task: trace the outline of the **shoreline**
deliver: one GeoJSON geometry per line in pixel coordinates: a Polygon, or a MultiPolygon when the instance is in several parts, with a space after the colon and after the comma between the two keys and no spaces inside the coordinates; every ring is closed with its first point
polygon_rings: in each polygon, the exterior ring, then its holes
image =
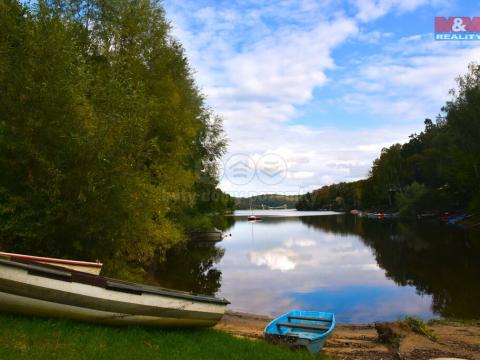
{"type": "MultiPolygon", "coordinates": [[[[382,343],[379,338],[376,324],[338,324],[328,339],[322,353],[337,359],[379,360],[400,359],[412,359],[418,360],[445,357],[453,357],[463,359],[480,360],[480,321],[469,323],[444,320],[446,321],[434,321],[428,324],[428,328],[432,330],[436,337],[435,341],[405,328],[400,322],[393,322],[381,323],[383,329],[393,332],[393,337],[399,342],[387,343],[382,343]]],[[[263,330],[265,325],[273,319],[267,316],[238,312],[227,311],[222,319],[214,328],[237,336],[257,340],[263,339],[263,330]]]]}

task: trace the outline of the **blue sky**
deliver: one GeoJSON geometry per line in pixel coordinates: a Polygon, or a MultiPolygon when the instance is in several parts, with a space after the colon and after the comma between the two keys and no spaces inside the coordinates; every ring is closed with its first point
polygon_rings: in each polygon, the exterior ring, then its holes
{"type": "Polygon", "coordinates": [[[421,131],[425,117],[434,118],[449,98],[448,90],[455,86],[455,78],[466,71],[468,63],[480,59],[480,41],[434,41],[433,34],[435,16],[480,16],[480,2],[453,0],[391,0],[215,1],[180,1],[166,0],[164,4],[176,38],[184,45],[197,82],[214,112],[222,117],[229,142],[229,150],[223,160],[220,187],[236,196],[263,193],[280,193],[297,194],[340,181],[351,181],[366,177],[371,164],[384,146],[406,141],[411,133],[421,131]],[[252,174],[244,179],[232,176],[239,165],[252,174]]]}

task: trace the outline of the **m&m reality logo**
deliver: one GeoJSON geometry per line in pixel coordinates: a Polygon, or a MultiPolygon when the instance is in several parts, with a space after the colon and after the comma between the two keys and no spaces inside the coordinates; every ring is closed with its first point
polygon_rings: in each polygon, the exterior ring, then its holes
{"type": "Polygon", "coordinates": [[[435,40],[480,40],[480,17],[435,17],[435,40]]]}

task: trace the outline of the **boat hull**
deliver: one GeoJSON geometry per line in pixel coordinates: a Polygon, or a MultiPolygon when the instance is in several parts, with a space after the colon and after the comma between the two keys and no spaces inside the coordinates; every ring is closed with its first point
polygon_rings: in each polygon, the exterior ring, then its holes
{"type": "Polygon", "coordinates": [[[223,240],[223,233],[219,231],[211,231],[209,232],[192,232],[191,235],[191,239],[194,241],[216,242],[223,240]]]}
{"type": "Polygon", "coordinates": [[[281,335],[265,334],[265,339],[269,342],[273,344],[287,344],[290,348],[295,349],[299,349],[303,348],[307,349],[309,353],[313,354],[319,352],[323,347],[326,341],[326,338],[322,338],[314,341],[306,339],[281,335]]]}
{"type": "Polygon", "coordinates": [[[25,297],[13,295],[6,293],[0,292],[0,310],[4,312],[34,316],[47,317],[64,318],[81,321],[119,326],[128,325],[155,326],[156,327],[207,327],[215,325],[216,322],[194,319],[185,319],[138,315],[134,315],[97,310],[67,305],[25,297]]]}
{"type": "Polygon", "coordinates": [[[68,318],[78,320],[117,325],[145,325],[167,327],[184,327],[213,326],[220,320],[223,315],[227,303],[204,301],[197,301],[193,295],[189,298],[186,294],[179,298],[176,293],[169,294],[167,290],[162,290],[166,295],[151,293],[133,293],[132,288],[125,287],[124,291],[112,290],[98,286],[94,286],[77,282],[51,278],[55,276],[55,271],[47,277],[43,274],[36,274],[35,268],[25,268],[6,265],[3,260],[0,264],[0,310],[10,312],[32,315],[68,318]]]}
{"type": "Polygon", "coordinates": [[[305,348],[311,353],[315,353],[320,351],[324,345],[329,334],[334,330],[336,322],[335,317],[333,313],[310,311],[294,310],[282,315],[269,323],[264,330],[266,340],[275,343],[285,343],[294,348],[305,348]]]}

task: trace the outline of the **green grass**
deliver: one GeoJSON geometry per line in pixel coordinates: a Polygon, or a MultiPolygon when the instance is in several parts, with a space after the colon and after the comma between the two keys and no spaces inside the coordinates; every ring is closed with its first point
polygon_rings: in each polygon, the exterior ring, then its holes
{"type": "Polygon", "coordinates": [[[418,334],[425,336],[431,340],[436,341],[436,336],[432,330],[428,328],[426,323],[421,319],[416,317],[411,316],[407,316],[403,321],[412,331],[418,334]]]}
{"type": "Polygon", "coordinates": [[[210,329],[194,330],[167,330],[137,327],[120,328],[89,324],[64,320],[33,318],[0,314],[0,359],[4,360],[13,359],[27,359],[31,360],[44,359],[146,359],[150,360],[159,359],[223,359],[231,360],[240,359],[313,359],[308,353],[301,351],[294,352],[283,346],[275,346],[262,341],[253,341],[234,337],[226,333],[210,329]]]}

